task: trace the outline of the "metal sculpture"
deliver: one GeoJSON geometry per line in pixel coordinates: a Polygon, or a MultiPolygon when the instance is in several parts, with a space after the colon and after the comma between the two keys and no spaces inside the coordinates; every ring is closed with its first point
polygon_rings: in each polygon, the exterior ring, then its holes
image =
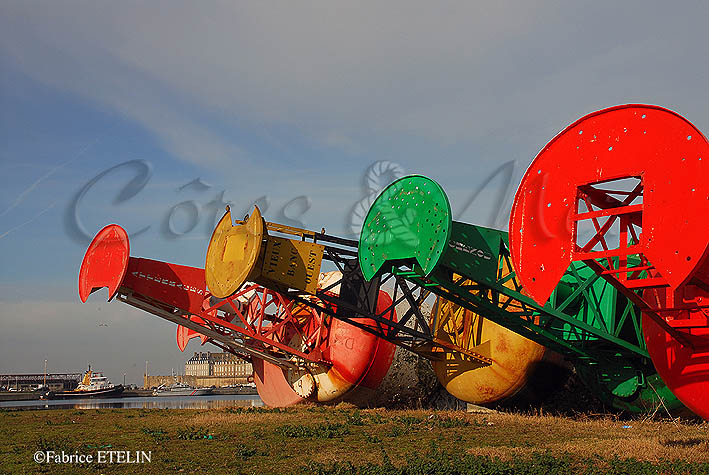
{"type": "Polygon", "coordinates": [[[214,230],[207,252],[206,267],[207,286],[218,296],[230,296],[248,280],[272,289],[293,300],[307,305],[429,359],[440,359],[442,352],[449,350],[458,352],[481,365],[490,365],[490,360],[472,349],[459,346],[431,331],[427,317],[422,314],[420,307],[431,293],[422,287],[413,292],[402,278],[364,279],[357,262],[357,242],[325,234],[264,221],[256,206],[254,212],[244,220],[233,223],[229,208],[214,230]],[[317,275],[324,259],[332,263],[342,275],[323,289],[314,285],[313,275],[317,275]],[[391,305],[381,310],[374,307],[372,298],[385,284],[394,286],[391,305]],[[391,312],[402,302],[409,303],[409,309],[396,320],[390,317],[391,312]],[[336,296],[330,290],[335,287],[341,288],[336,296]]]}
{"type": "MultiPolygon", "coordinates": [[[[393,358],[394,346],[366,332],[316,311],[310,307],[286,298],[278,293],[255,284],[246,284],[225,299],[217,298],[206,289],[204,269],[131,257],[127,233],[119,225],[109,225],[98,233],[88,248],[79,272],[79,296],[85,302],[91,292],[108,287],[109,301],[115,297],[128,304],[178,324],[178,346],[184,345],[191,335],[179,329],[184,328],[223,349],[253,363],[258,392],[266,404],[276,406],[288,405],[303,401],[332,402],[355,396],[358,390],[367,391],[377,387],[387,372],[393,358]]],[[[329,284],[338,277],[330,273],[315,276],[315,283],[328,286],[327,294],[337,296],[339,289],[329,284]]],[[[376,306],[391,307],[391,298],[381,290],[376,298],[376,306]]],[[[362,319],[363,326],[373,324],[362,319]]],[[[395,311],[389,314],[396,321],[395,311]]]]}
{"type": "Polygon", "coordinates": [[[450,307],[437,305],[434,313],[443,313],[447,316],[433,320],[421,307],[431,294],[425,287],[411,288],[404,277],[390,274],[384,277],[365,280],[359,268],[356,249],[357,242],[264,221],[257,207],[251,215],[234,223],[228,210],[217,226],[210,241],[205,267],[208,286],[226,297],[248,280],[252,280],[266,287],[277,290],[295,301],[303,302],[335,318],[359,327],[420,356],[429,359],[439,379],[456,398],[478,404],[493,403],[515,395],[524,387],[532,365],[545,365],[550,355],[544,348],[492,324],[477,320],[450,307]],[[341,287],[341,294],[349,296],[349,303],[327,292],[328,287],[313,288],[310,276],[319,269],[324,259],[332,263],[340,270],[342,278],[332,284],[341,287]],[[391,308],[373,311],[367,295],[384,286],[392,292],[391,308]],[[495,362],[489,355],[489,341],[477,341],[482,337],[495,339],[497,343],[510,345],[510,352],[495,362]],[[471,371],[492,366],[490,372],[497,378],[485,378],[486,370],[478,381],[485,381],[477,388],[469,387],[471,371]],[[462,339],[454,323],[458,315],[466,321],[466,328],[475,330],[462,339]],[[386,314],[397,305],[407,306],[399,314],[398,321],[393,321],[386,314]],[[361,327],[361,319],[369,319],[377,324],[361,327]]]}
{"type": "Polygon", "coordinates": [[[546,301],[557,280],[569,266],[586,265],[628,299],[643,313],[642,328],[648,352],[657,371],[670,389],[686,406],[705,419],[709,418],[709,401],[706,397],[709,386],[709,246],[705,223],[709,208],[709,143],[698,129],[680,115],[661,107],[645,105],[623,105],[592,113],[571,124],[544,147],[529,167],[516,194],[510,222],[512,256],[520,280],[536,303],[546,301]]]}
{"type": "MultiPolygon", "coordinates": [[[[425,314],[420,307],[432,293],[426,285],[411,286],[405,273],[389,273],[381,278],[365,268],[360,271],[354,247],[358,242],[265,222],[256,208],[245,220],[234,223],[228,210],[217,226],[210,241],[206,262],[207,285],[221,296],[229,296],[249,279],[278,291],[289,298],[305,303],[336,318],[361,328],[430,360],[439,379],[450,393],[460,399],[478,404],[499,402],[518,393],[537,369],[553,366],[566,375],[558,358],[541,346],[477,316],[440,301],[431,315],[425,314]],[[311,276],[320,268],[322,259],[332,261],[342,273],[342,278],[335,283],[345,290],[339,293],[355,297],[348,302],[327,293],[327,287],[320,289],[313,287],[311,276]],[[373,313],[367,298],[372,291],[386,285],[393,286],[392,307],[405,301],[409,306],[396,323],[386,316],[389,309],[373,313]],[[362,317],[374,321],[376,325],[360,326],[362,317]],[[498,345],[493,351],[490,345],[498,345]]],[[[418,225],[408,236],[405,228],[399,227],[393,231],[397,239],[391,240],[387,249],[389,259],[404,258],[412,241],[421,238],[434,243],[436,230],[426,235],[418,225]]],[[[420,262],[426,263],[437,250],[439,255],[445,247],[436,242],[428,254],[416,254],[420,262]]],[[[436,204],[429,212],[437,211],[436,204]]],[[[447,203],[444,193],[441,198],[447,203]]],[[[414,246],[413,252],[420,250],[414,246]]]]}
{"type": "Polygon", "coordinates": [[[389,185],[374,201],[364,221],[359,242],[264,221],[258,208],[242,221],[233,222],[228,208],[211,237],[204,270],[130,257],[127,235],[115,224],[100,231],[88,249],[78,280],[82,301],[97,287],[109,287],[109,295],[186,327],[178,332],[178,346],[198,335],[253,362],[263,387],[273,387],[273,404],[287,404],[307,398],[324,401],[336,400],[355,388],[375,385],[391,363],[392,343],[431,360],[441,383],[455,396],[471,402],[491,402],[513,395],[524,387],[539,366],[561,367],[561,356],[573,362],[586,383],[608,404],[632,411],[652,410],[662,403],[671,411],[683,408],[676,396],[697,414],[709,419],[709,405],[703,396],[709,386],[709,249],[701,221],[709,209],[709,185],[706,180],[709,143],[694,126],[673,112],[654,106],[631,105],[606,109],[580,119],[555,137],[539,154],[525,174],[517,193],[510,221],[510,233],[453,221],[449,201],[439,185],[424,176],[406,176],[389,185]],[[331,392],[328,385],[353,357],[375,365],[347,375],[344,383],[331,392]],[[338,330],[356,336],[358,344],[338,349],[338,330]],[[438,298],[430,316],[420,309],[433,294],[438,298]],[[329,261],[339,272],[322,277],[321,262],[329,261]],[[404,302],[409,308],[397,317],[393,309],[404,302]],[[381,287],[392,287],[392,297],[383,298],[381,287]]]}
{"type": "MultiPolygon", "coordinates": [[[[512,263],[506,232],[453,221],[447,197],[438,184],[424,176],[410,176],[399,179],[386,188],[374,202],[364,222],[359,243],[359,262],[365,279],[373,279],[389,273],[404,279],[468,310],[480,318],[488,319],[572,360],[599,398],[616,407],[634,411],[652,410],[662,401],[675,409],[681,406],[666,388],[652,367],[640,330],[640,315],[633,303],[584,264],[571,265],[560,274],[549,278],[549,295],[543,301],[532,299],[512,263]]],[[[546,275],[541,263],[530,277],[533,281],[546,275]]]]}

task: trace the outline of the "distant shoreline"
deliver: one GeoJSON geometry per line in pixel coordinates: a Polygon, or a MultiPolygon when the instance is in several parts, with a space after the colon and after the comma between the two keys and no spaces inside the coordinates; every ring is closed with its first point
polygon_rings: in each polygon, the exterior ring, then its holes
{"type": "MultiPolygon", "coordinates": [[[[42,393],[39,391],[0,391],[0,402],[5,401],[20,401],[39,400],[42,393]]],[[[242,388],[215,388],[212,394],[219,395],[257,395],[256,389],[247,386],[242,388]]],[[[128,389],[123,392],[122,397],[153,397],[153,389],[140,389],[128,389]]]]}

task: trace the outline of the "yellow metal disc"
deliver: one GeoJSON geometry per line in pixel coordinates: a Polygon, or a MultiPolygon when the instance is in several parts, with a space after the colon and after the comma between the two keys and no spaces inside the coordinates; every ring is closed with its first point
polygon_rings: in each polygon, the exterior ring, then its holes
{"type": "Polygon", "coordinates": [[[243,225],[233,226],[230,211],[228,210],[217,225],[211,237],[207,252],[205,267],[206,284],[213,295],[220,298],[225,298],[237,291],[246,281],[256,266],[260,254],[264,232],[264,223],[259,208],[255,207],[254,211],[243,225]]]}

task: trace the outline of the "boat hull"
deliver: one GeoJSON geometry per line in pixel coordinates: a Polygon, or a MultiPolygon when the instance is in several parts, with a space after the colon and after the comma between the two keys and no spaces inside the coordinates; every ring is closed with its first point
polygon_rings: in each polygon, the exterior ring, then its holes
{"type": "Polygon", "coordinates": [[[199,396],[211,394],[213,390],[212,388],[189,388],[188,389],[170,390],[160,391],[156,391],[152,394],[159,397],[176,396],[199,396]]]}
{"type": "Polygon", "coordinates": [[[92,390],[82,390],[66,391],[50,392],[46,395],[46,399],[74,399],[97,398],[103,398],[120,397],[124,390],[123,385],[112,386],[114,387],[92,390]]]}

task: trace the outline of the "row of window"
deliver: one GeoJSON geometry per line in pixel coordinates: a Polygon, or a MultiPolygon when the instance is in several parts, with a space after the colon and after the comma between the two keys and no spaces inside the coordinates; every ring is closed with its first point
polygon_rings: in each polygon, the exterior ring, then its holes
{"type": "Polygon", "coordinates": [[[201,363],[195,364],[187,363],[185,366],[185,375],[204,376],[248,376],[252,374],[252,368],[251,364],[238,362],[238,364],[215,364],[201,363]]]}

